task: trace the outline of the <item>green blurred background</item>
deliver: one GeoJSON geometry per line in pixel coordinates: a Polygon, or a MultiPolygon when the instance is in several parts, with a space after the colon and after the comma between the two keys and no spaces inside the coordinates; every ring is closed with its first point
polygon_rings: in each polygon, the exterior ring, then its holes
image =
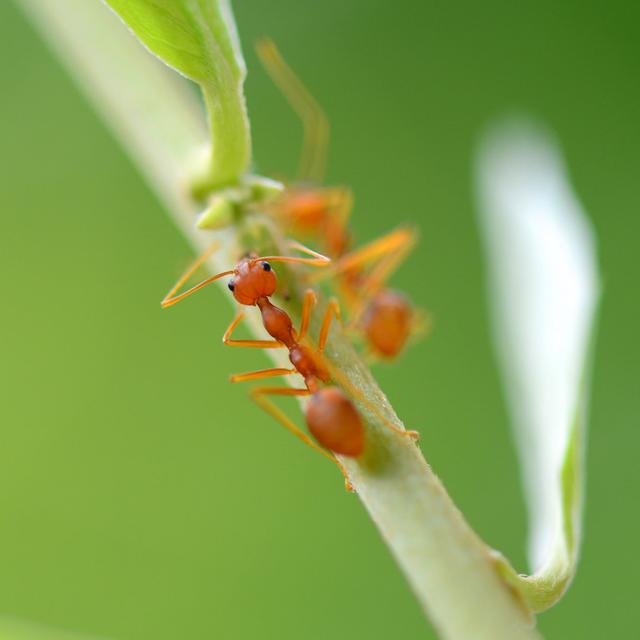
{"type": "MultiPolygon", "coordinates": [[[[227,384],[227,373],[265,366],[264,355],[221,348],[220,336],[232,312],[221,291],[209,291],[173,313],[161,313],[158,302],[190,256],[190,250],[140,176],[54,58],[11,2],[0,2],[2,188],[0,194],[0,269],[2,274],[0,448],[0,609],[5,614],[122,639],[229,638],[427,638],[435,636],[357,499],[345,493],[335,469],[291,437],[247,401],[246,388],[227,384]]],[[[539,117],[557,132],[566,152],[576,188],[599,234],[605,292],[595,361],[585,541],[578,577],[564,601],[538,620],[547,638],[636,637],[640,489],[637,481],[639,364],[638,237],[640,230],[640,55],[638,6],[628,2],[429,2],[246,0],[234,4],[250,72],[247,88],[258,165],[263,172],[292,173],[300,145],[300,126],[258,65],[251,45],[260,35],[271,34],[326,108],[333,124],[329,180],[353,185],[357,198],[355,234],[365,241],[407,218],[421,225],[422,244],[393,281],[436,315],[437,331],[394,366],[377,368],[376,376],[406,423],[421,430],[426,455],[477,532],[525,570],[525,519],[514,452],[489,336],[481,254],[472,195],[471,157],[481,129],[501,115],[523,110],[539,117]]]]}

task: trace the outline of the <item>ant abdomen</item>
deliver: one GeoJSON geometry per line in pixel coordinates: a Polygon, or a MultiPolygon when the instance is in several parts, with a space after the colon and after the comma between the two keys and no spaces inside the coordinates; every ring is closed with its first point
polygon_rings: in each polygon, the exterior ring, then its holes
{"type": "Polygon", "coordinates": [[[413,310],[411,304],[403,294],[394,290],[382,289],[373,299],[363,316],[361,324],[370,345],[375,353],[384,358],[394,358],[402,351],[413,330],[413,310]]]}
{"type": "Polygon", "coordinates": [[[305,417],[310,432],[320,445],[338,454],[356,458],[363,453],[365,446],[365,429],[361,418],[354,405],[339,388],[332,386],[320,389],[312,395],[306,408],[305,417]]]}

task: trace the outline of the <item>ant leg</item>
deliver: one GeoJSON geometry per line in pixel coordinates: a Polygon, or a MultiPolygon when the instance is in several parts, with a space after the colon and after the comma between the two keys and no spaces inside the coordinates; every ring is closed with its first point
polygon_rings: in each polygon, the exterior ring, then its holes
{"type": "Polygon", "coordinates": [[[273,41],[264,37],[255,45],[258,55],[265,69],[303,123],[304,141],[300,162],[299,175],[300,181],[321,183],[325,172],[329,131],[329,122],[323,110],[294,72],[284,60],[273,41]]]}
{"type": "Polygon", "coordinates": [[[302,313],[300,329],[297,337],[298,341],[302,341],[307,334],[312,308],[317,302],[317,298],[315,292],[311,289],[307,289],[305,292],[302,313]]]}
{"type": "Polygon", "coordinates": [[[287,246],[312,257],[306,258],[290,256],[262,256],[252,259],[252,262],[264,261],[273,262],[295,263],[321,267],[325,267],[331,263],[331,259],[328,257],[315,251],[296,241],[290,241],[287,246]]]}
{"type": "Polygon", "coordinates": [[[205,286],[214,281],[224,276],[232,274],[233,270],[223,272],[202,281],[181,294],[175,295],[176,293],[193,274],[213,253],[219,246],[219,242],[215,241],[187,268],[187,269],[180,277],[171,289],[165,296],[161,302],[161,306],[164,308],[171,306],[205,286]]]}
{"type": "Polygon", "coordinates": [[[384,425],[392,431],[402,436],[409,437],[414,440],[418,440],[420,435],[417,431],[405,430],[397,427],[387,418],[382,413],[375,404],[371,401],[357,388],[351,383],[347,376],[337,368],[329,363],[330,373],[331,377],[339,384],[347,390],[347,392],[359,401],[372,413],[379,418],[384,425]]]}
{"type": "MultiPolygon", "coordinates": [[[[401,227],[340,258],[330,268],[314,274],[310,279],[315,282],[352,271],[361,270],[369,263],[379,260],[387,260],[392,256],[399,254],[398,265],[415,245],[417,240],[417,234],[413,229],[406,227],[401,227]]],[[[390,272],[386,277],[390,277],[390,272]]]]}
{"type": "Polygon", "coordinates": [[[274,340],[242,340],[232,339],[231,336],[234,330],[244,317],[244,313],[239,312],[229,325],[223,336],[223,343],[228,346],[264,348],[280,348],[286,346],[282,343],[274,340]]]}
{"type": "Polygon", "coordinates": [[[350,311],[349,325],[356,327],[359,326],[361,317],[374,297],[382,288],[384,284],[389,278],[392,272],[396,270],[401,262],[404,260],[406,254],[402,255],[398,252],[379,262],[376,266],[364,279],[361,283],[357,295],[352,297],[352,305],[350,311]]]}
{"type": "Polygon", "coordinates": [[[277,368],[271,368],[269,369],[260,370],[247,373],[236,374],[230,375],[230,381],[234,383],[255,380],[278,376],[292,375],[299,372],[295,369],[277,368]]]}
{"type": "Polygon", "coordinates": [[[350,324],[354,326],[358,325],[361,317],[370,302],[377,292],[381,289],[392,274],[401,264],[415,245],[416,241],[416,237],[415,232],[407,230],[411,234],[406,242],[398,246],[376,265],[366,277],[362,283],[355,301],[352,307],[350,317],[350,324]]]}
{"type": "Polygon", "coordinates": [[[339,303],[336,298],[331,298],[328,303],[325,312],[319,336],[318,345],[319,354],[323,352],[327,341],[332,320],[334,316],[338,321],[342,321],[339,303]]]}
{"type": "Polygon", "coordinates": [[[347,490],[354,491],[348,477],[347,473],[344,467],[335,455],[319,446],[300,429],[295,424],[292,420],[273,403],[267,396],[271,395],[284,396],[306,396],[311,395],[310,389],[298,389],[286,387],[258,387],[251,390],[250,394],[252,399],[264,410],[283,425],[286,429],[301,440],[310,447],[335,463],[343,474],[347,490]]]}
{"type": "Polygon", "coordinates": [[[316,278],[326,277],[361,267],[373,261],[387,256],[408,245],[410,249],[415,245],[416,239],[416,232],[412,229],[408,227],[400,227],[387,234],[348,254],[342,257],[328,270],[316,278]]]}

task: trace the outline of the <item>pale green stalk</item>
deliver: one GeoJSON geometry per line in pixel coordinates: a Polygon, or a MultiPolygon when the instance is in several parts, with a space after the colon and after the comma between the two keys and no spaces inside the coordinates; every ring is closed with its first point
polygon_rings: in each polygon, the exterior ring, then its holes
{"type": "MultiPolygon", "coordinates": [[[[359,496],[412,587],[419,601],[444,639],[512,640],[540,638],[532,627],[533,617],[520,592],[501,576],[502,562],[472,531],[417,448],[408,439],[389,432],[380,418],[358,403],[369,424],[369,447],[364,459],[344,461],[359,496]]],[[[216,233],[196,230],[194,223],[201,209],[192,197],[191,178],[201,159],[206,137],[203,114],[187,84],[149,55],[104,6],[89,0],[19,0],[125,147],[197,253],[217,237],[223,248],[212,257],[208,266],[215,272],[231,267],[244,240],[234,225],[216,233]]],[[[221,185],[250,183],[251,178],[245,175],[249,156],[240,150],[250,140],[240,85],[244,71],[226,2],[197,0],[112,0],[111,5],[137,26],[134,30],[151,50],[204,87],[215,154],[197,193],[202,197],[221,185]],[[167,53],[163,45],[175,35],[170,24],[179,24],[179,36],[167,53]],[[235,103],[238,113],[230,120],[224,111],[235,103]],[[160,6],[168,23],[152,12],[160,6]],[[219,122],[233,123],[234,135],[219,122]],[[217,101],[227,102],[228,106],[216,111],[217,101]],[[228,159],[216,165],[215,153],[228,159]],[[212,60],[220,54],[225,60],[212,60]]],[[[347,340],[334,331],[327,352],[331,361],[340,363],[339,374],[380,408],[389,421],[402,426],[392,408],[347,340]]],[[[270,350],[277,362],[284,354],[270,350]]]]}

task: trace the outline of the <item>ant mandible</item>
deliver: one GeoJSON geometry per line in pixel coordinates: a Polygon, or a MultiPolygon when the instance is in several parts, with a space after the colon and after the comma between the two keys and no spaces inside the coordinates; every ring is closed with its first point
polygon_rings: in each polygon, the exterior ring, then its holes
{"type": "Polygon", "coordinates": [[[299,180],[287,188],[269,210],[286,230],[303,235],[315,235],[321,239],[328,254],[337,260],[330,273],[337,278],[343,299],[350,308],[349,325],[364,335],[371,358],[393,359],[399,355],[411,338],[423,334],[428,327],[426,312],[415,309],[403,293],[385,287],[385,283],[416,244],[417,234],[412,228],[402,227],[358,250],[351,251],[351,240],[347,226],[353,203],[352,192],[344,187],[320,187],[325,172],[329,130],[329,122],[323,110],[281,55],[272,40],[263,37],[255,46],[264,67],[302,121],[304,132],[304,140],[299,171],[299,180]],[[365,267],[377,263],[370,270],[365,267]]]}
{"type": "MultiPolygon", "coordinates": [[[[248,256],[239,261],[232,270],[224,271],[204,280],[182,293],[176,293],[196,270],[216,248],[215,244],[210,247],[187,269],[161,302],[163,308],[171,306],[205,286],[225,276],[233,276],[227,285],[237,302],[245,306],[258,306],[264,327],[273,340],[238,340],[232,338],[233,332],[244,317],[242,312],[238,313],[224,333],[223,343],[230,346],[262,348],[287,348],[292,368],[274,368],[233,375],[230,381],[239,382],[300,373],[304,381],[304,388],[277,387],[258,387],[251,390],[251,397],[255,402],[301,440],[337,464],[344,476],[346,488],[352,489],[345,469],[335,454],[351,457],[359,457],[365,449],[365,431],[362,419],[353,403],[339,387],[330,384],[331,378],[322,358],[333,318],[341,319],[338,301],[332,298],[327,305],[315,351],[302,342],[307,334],[312,310],[317,301],[313,290],[307,290],[304,297],[300,329],[296,331],[289,315],[271,302],[270,297],[276,292],[277,280],[271,262],[299,263],[316,266],[328,266],[330,259],[298,243],[291,243],[291,247],[307,254],[309,258],[286,256],[248,256]],[[305,421],[317,444],[299,429],[267,396],[311,396],[305,410],[305,421]]],[[[343,376],[339,376],[341,383],[392,430],[402,435],[417,438],[417,432],[401,430],[391,423],[343,376]]]]}

